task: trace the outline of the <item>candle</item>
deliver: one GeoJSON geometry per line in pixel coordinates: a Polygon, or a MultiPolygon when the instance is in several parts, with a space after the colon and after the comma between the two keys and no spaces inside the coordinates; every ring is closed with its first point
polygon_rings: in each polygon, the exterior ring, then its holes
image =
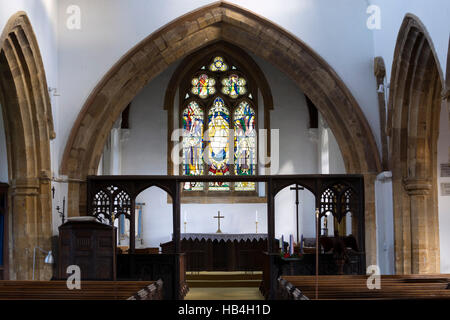
{"type": "Polygon", "coordinates": [[[184,214],[184,222],[187,222],[187,212],[185,209],[184,214]]]}
{"type": "Polygon", "coordinates": [[[255,217],[255,221],[258,222],[258,212],[256,209],[255,217]]]}
{"type": "Polygon", "coordinates": [[[292,256],[294,252],[293,241],[293,236],[294,235],[290,234],[289,245],[289,255],[292,256]]]}

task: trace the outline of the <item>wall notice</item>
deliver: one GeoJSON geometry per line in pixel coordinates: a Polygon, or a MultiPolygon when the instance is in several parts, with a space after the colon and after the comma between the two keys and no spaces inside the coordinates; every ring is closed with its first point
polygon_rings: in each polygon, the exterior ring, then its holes
{"type": "Polygon", "coordinates": [[[450,163],[442,163],[441,165],[440,163],[441,170],[440,177],[450,177],[450,163]]]}
{"type": "Polygon", "coordinates": [[[450,196],[450,183],[442,183],[440,184],[441,186],[441,196],[450,196]]]}

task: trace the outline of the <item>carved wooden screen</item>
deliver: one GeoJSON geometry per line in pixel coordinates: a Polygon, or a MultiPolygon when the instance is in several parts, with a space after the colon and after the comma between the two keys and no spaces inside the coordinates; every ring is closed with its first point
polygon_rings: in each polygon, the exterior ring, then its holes
{"type": "Polygon", "coordinates": [[[131,221],[134,214],[132,206],[132,200],[129,194],[125,191],[114,185],[111,185],[98,191],[94,194],[92,204],[92,210],[91,215],[95,216],[102,223],[112,225],[112,216],[114,213],[114,223],[117,223],[120,232],[120,221],[124,219],[131,221]]]}
{"type": "Polygon", "coordinates": [[[340,236],[345,236],[352,233],[356,238],[358,235],[358,219],[361,219],[358,215],[359,209],[359,200],[356,194],[352,188],[341,183],[337,183],[326,188],[322,193],[320,199],[320,218],[324,217],[330,214],[334,217],[334,229],[340,236]]]}

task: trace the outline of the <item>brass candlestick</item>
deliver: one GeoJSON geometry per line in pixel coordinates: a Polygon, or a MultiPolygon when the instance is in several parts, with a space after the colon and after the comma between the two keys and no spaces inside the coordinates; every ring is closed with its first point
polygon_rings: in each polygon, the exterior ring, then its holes
{"type": "Polygon", "coordinates": [[[215,216],[213,217],[218,219],[218,231],[217,229],[216,233],[220,233],[219,234],[223,232],[221,231],[220,226],[220,219],[222,219],[225,217],[220,215],[220,211],[218,211],[218,216],[215,216]]]}
{"type": "Polygon", "coordinates": [[[315,280],[315,298],[317,301],[318,297],[318,284],[319,264],[319,222],[320,212],[318,208],[317,207],[315,212],[316,228],[316,249],[315,247],[316,255],[315,257],[316,261],[315,280]]]}
{"type": "Polygon", "coordinates": [[[188,222],[184,221],[184,233],[186,233],[186,227],[187,223],[188,222]]]}
{"type": "Polygon", "coordinates": [[[258,233],[258,221],[255,221],[256,229],[256,233],[258,233]]]}
{"type": "Polygon", "coordinates": [[[115,245],[116,247],[115,238],[115,232],[114,227],[115,215],[113,211],[111,215],[112,235],[112,242],[113,260],[113,281],[116,281],[116,254],[115,245]]]}

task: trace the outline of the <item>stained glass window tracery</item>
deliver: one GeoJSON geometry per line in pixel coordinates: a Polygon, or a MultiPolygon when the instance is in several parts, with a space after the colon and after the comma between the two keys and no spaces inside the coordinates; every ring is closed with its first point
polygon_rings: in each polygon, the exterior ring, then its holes
{"type": "Polygon", "coordinates": [[[206,98],[210,95],[214,94],[216,92],[215,87],[215,80],[214,78],[210,78],[207,74],[200,74],[199,76],[192,79],[192,87],[191,92],[196,95],[197,95],[201,98],[206,98]]]}
{"type": "MultiPolygon", "coordinates": [[[[226,57],[219,55],[215,55],[206,68],[202,65],[183,89],[180,95],[184,105],[181,109],[181,126],[183,130],[182,145],[183,157],[180,169],[183,175],[257,175],[256,107],[257,101],[253,99],[251,82],[247,83],[245,74],[233,64],[229,64],[226,57]]],[[[256,191],[256,183],[248,182],[218,183],[192,183],[184,183],[183,191],[239,191],[256,191]]]]}
{"type": "Polygon", "coordinates": [[[210,66],[209,69],[212,71],[221,71],[223,72],[228,70],[228,65],[225,63],[223,58],[219,56],[218,56],[214,58],[213,62],[210,66]]]}
{"type": "Polygon", "coordinates": [[[246,87],[246,80],[243,78],[235,74],[233,74],[228,77],[223,79],[222,82],[223,87],[222,88],[222,93],[223,93],[230,96],[232,98],[236,98],[240,96],[238,95],[243,95],[247,92],[246,87]]]}
{"type": "MultiPolygon", "coordinates": [[[[203,175],[203,170],[202,154],[203,148],[203,111],[197,102],[191,101],[183,112],[182,124],[183,126],[183,175],[203,175]]],[[[203,190],[203,183],[187,183],[183,186],[185,190],[203,190]]]]}
{"type": "MultiPolygon", "coordinates": [[[[244,101],[239,104],[234,113],[235,143],[235,175],[256,175],[256,125],[255,112],[251,107],[248,102],[244,101]]],[[[235,184],[235,190],[242,191],[246,191],[255,190],[255,182],[240,182],[235,184]]]]}
{"type": "MultiPolygon", "coordinates": [[[[212,106],[208,114],[208,134],[209,138],[208,159],[208,175],[226,175],[230,174],[229,167],[229,140],[230,118],[229,111],[225,104],[223,98],[217,97],[214,101],[212,106]]],[[[209,184],[209,190],[217,190],[215,191],[229,190],[229,183],[218,183],[214,182],[209,184]]]]}

